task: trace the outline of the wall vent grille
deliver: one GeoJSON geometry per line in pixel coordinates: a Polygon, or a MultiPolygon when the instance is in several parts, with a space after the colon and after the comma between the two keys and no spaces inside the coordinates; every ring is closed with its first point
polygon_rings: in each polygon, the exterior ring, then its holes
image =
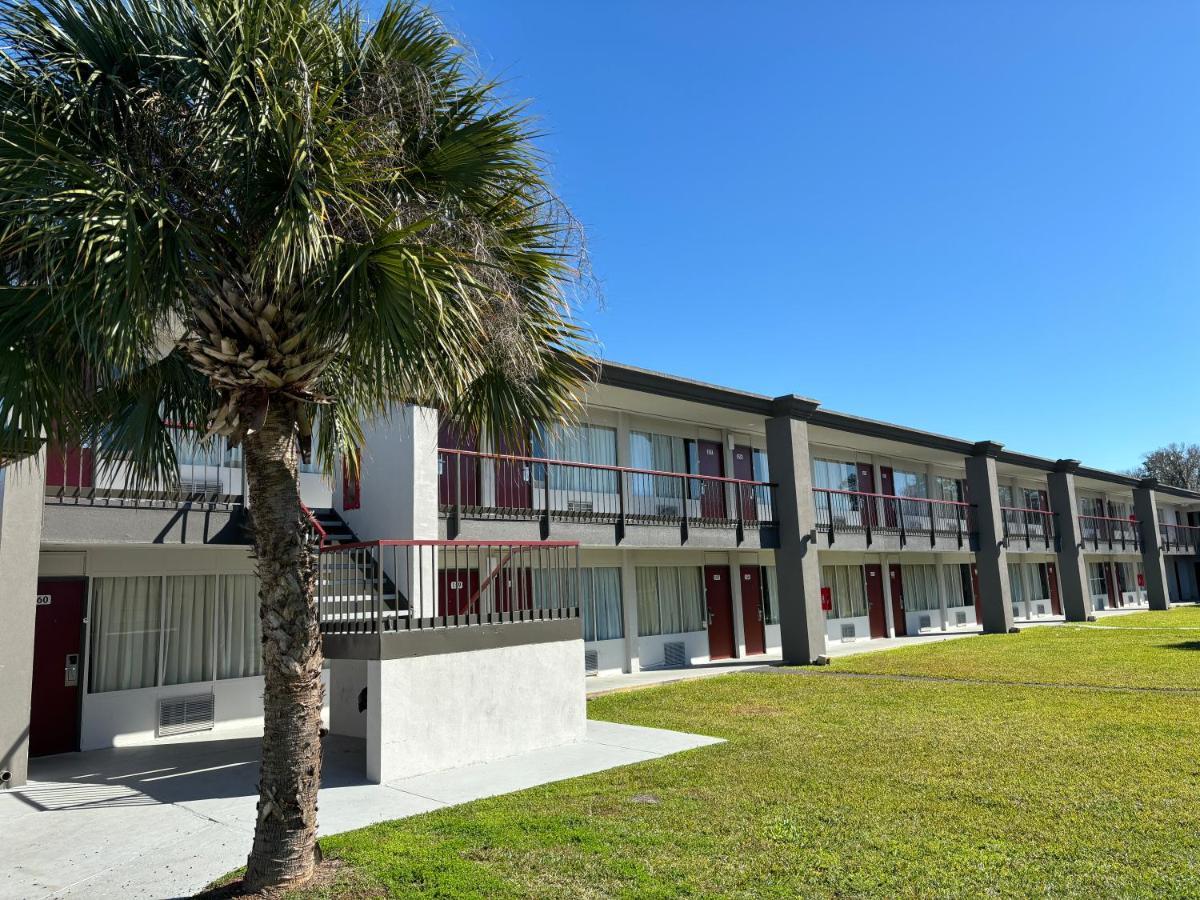
{"type": "Polygon", "coordinates": [[[920,615],[918,618],[918,629],[928,629],[932,627],[930,615],[920,615]]]}
{"type": "Polygon", "coordinates": [[[961,626],[966,624],[966,612],[962,610],[956,611],[956,624],[961,626]]]}
{"type": "Polygon", "coordinates": [[[664,646],[664,666],[670,668],[680,668],[687,667],[688,661],[684,642],[667,642],[664,646]]]}
{"type": "Polygon", "coordinates": [[[168,698],[159,701],[158,730],[158,737],[210,730],[214,727],[214,695],[209,693],[168,698]]]}
{"type": "Polygon", "coordinates": [[[592,513],[594,510],[594,503],[590,500],[567,500],[567,511],[570,513],[592,513]]]}
{"type": "Polygon", "coordinates": [[[585,650],[585,676],[592,676],[598,675],[599,670],[598,655],[598,650],[585,650]]]}
{"type": "Polygon", "coordinates": [[[1044,604],[1039,603],[1037,606],[1037,615],[1041,616],[1046,614],[1046,609],[1044,604]]]}
{"type": "Polygon", "coordinates": [[[844,641],[854,641],[856,638],[856,626],[852,623],[843,623],[841,626],[841,639],[844,641]]]}

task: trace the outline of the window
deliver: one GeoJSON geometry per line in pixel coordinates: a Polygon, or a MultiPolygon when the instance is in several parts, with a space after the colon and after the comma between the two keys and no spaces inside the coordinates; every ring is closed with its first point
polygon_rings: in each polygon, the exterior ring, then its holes
{"type": "Polygon", "coordinates": [[[958,502],[963,502],[963,485],[961,480],[940,475],[936,477],[936,498],[947,501],[958,502]]]}
{"type": "Polygon", "coordinates": [[[624,637],[620,575],[620,569],[616,567],[588,568],[580,570],[581,611],[584,641],[592,641],[616,639],[624,637]]]}
{"type": "MultiPolygon", "coordinates": [[[[609,466],[616,466],[616,430],[611,428],[589,425],[568,425],[551,428],[540,427],[533,436],[532,453],[534,457],[609,466]]],[[[550,485],[552,489],[616,493],[617,488],[617,473],[610,471],[562,466],[550,466],[550,485]]],[[[546,467],[537,464],[535,468],[535,479],[544,485],[546,467]]]]}
{"type": "Polygon", "coordinates": [[[904,609],[911,611],[939,610],[941,606],[937,570],[937,566],[930,564],[922,565],[905,565],[901,566],[904,609]]]}
{"type": "Polygon", "coordinates": [[[834,565],[821,567],[821,586],[829,590],[832,607],[826,614],[827,618],[835,619],[867,616],[867,608],[862,566],[844,566],[834,565]]]}
{"type": "Polygon", "coordinates": [[[1088,563],[1089,589],[1093,597],[1102,596],[1107,597],[1108,591],[1108,586],[1106,572],[1106,566],[1100,563],[1088,563]]]}
{"type": "MultiPolygon", "coordinates": [[[[680,437],[634,431],[630,435],[631,466],[636,469],[682,473],[687,473],[687,442],[680,437]]],[[[631,474],[629,478],[632,492],[636,495],[682,499],[684,479],[666,477],[631,474]]]]}
{"type": "Polygon", "coordinates": [[[156,686],[158,679],[157,666],[159,647],[162,579],[158,576],[94,578],[92,611],[89,690],[93,693],[135,689],[156,686]]]}
{"type": "Polygon", "coordinates": [[[752,452],[752,464],[753,480],[761,482],[769,482],[770,479],[767,452],[753,447],[752,452]]]}
{"type": "Polygon", "coordinates": [[[256,575],[211,575],[103,577],[92,579],[89,692],[97,693],[261,675],[262,643],[256,575]]]}
{"type": "Polygon", "coordinates": [[[1023,505],[1026,509],[1035,510],[1048,510],[1048,503],[1044,502],[1043,495],[1041,491],[1034,489],[1022,488],[1023,505]]]}
{"type": "Polygon", "coordinates": [[[779,594],[777,572],[776,566],[762,566],[760,578],[762,589],[763,618],[764,624],[779,624],[779,594]]]}
{"type": "Polygon", "coordinates": [[[813,482],[814,487],[829,490],[859,491],[856,464],[831,460],[814,458],[812,462],[813,482]]]}
{"type": "Polygon", "coordinates": [[[258,676],[262,673],[261,621],[259,616],[258,581],[255,575],[222,575],[221,580],[221,596],[218,604],[217,629],[217,679],[258,676]]]}
{"type": "Polygon", "coordinates": [[[972,583],[969,564],[951,564],[943,567],[947,604],[948,608],[973,606],[973,598],[972,583]]]}
{"type": "Polygon", "coordinates": [[[164,578],[163,627],[163,685],[169,685],[212,680],[215,606],[217,575],[200,576],[173,576],[164,578]]]}
{"type": "Polygon", "coordinates": [[[1009,485],[1002,484],[998,486],[998,496],[999,502],[1002,507],[1015,508],[1014,495],[1013,488],[1009,485]]]}
{"type": "Polygon", "coordinates": [[[893,471],[893,483],[895,495],[902,497],[924,498],[928,496],[926,491],[927,481],[925,474],[905,471],[897,469],[893,471]]]}
{"type": "Polygon", "coordinates": [[[637,567],[636,576],[638,597],[639,635],[645,636],[703,630],[706,620],[701,573],[699,567],[637,567]]]}

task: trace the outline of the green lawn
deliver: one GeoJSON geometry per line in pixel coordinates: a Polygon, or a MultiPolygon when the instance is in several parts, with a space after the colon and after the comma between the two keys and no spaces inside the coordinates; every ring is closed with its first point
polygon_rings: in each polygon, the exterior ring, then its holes
{"type": "Polygon", "coordinates": [[[1167,611],[1152,611],[1105,617],[1101,618],[1097,624],[1105,626],[1128,627],[1159,627],[1192,628],[1200,629],[1200,606],[1186,606],[1167,611]]]}
{"type": "MultiPolygon", "coordinates": [[[[346,863],[333,887],[296,896],[565,897],[824,897],[987,896],[1190,897],[1200,896],[1200,696],[1184,693],[1031,687],[998,682],[1029,678],[1081,684],[1200,685],[1200,653],[1174,646],[1190,639],[1185,630],[1158,634],[1124,629],[1046,628],[1006,637],[976,637],[839,661],[828,669],[724,676],[597,698],[589,704],[591,717],[717,735],[729,743],[325,839],[322,847],[346,863]],[[979,678],[983,683],[844,676],[841,672],[864,671],[979,678]]],[[[1188,609],[1166,622],[1195,621],[1188,609]]]]}

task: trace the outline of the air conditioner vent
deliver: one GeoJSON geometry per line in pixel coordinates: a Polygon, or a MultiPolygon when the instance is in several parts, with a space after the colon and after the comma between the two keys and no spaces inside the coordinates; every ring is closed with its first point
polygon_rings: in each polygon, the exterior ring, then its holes
{"type": "Polygon", "coordinates": [[[856,638],[856,628],[854,623],[843,623],[841,626],[841,641],[854,641],[856,638]]]}
{"type": "Polygon", "coordinates": [[[927,629],[931,628],[931,616],[926,614],[918,616],[918,629],[927,629]]]}
{"type": "Polygon", "coordinates": [[[689,666],[684,642],[668,642],[664,644],[664,666],[670,668],[681,668],[689,666]]]}
{"type": "Polygon", "coordinates": [[[599,670],[598,657],[598,650],[585,650],[585,676],[592,676],[598,675],[599,670]]]}
{"type": "Polygon", "coordinates": [[[1046,614],[1046,609],[1044,604],[1040,603],[1037,606],[1037,615],[1041,616],[1046,614]]]}
{"type": "Polygon", "coordinates": [[[203,694],[175,697],[159,700],[158,730],[158,737],[211,730],[214,725],[214,694],[203,694]]]}
{"type": "Polygon", "coordinates": [[[679,516],[679,508],[674,504],[658,504],[656,510],[656,515],[661,518],[670,518],[679,516]]]}
{"type": "Polygon", "coordinates": [[[961,626],[966,624],[966,612],[963,610],[957,610],[956,613],[956,624],[961,626]]]}
{"type": "Polygon", "coordinates": [[[179,481],[179,490],[181,495],[188,496],[220,496],[223,492],[223,486],[220,480],[215,481],[202,479],[186,478],[181,477],[179,481]]]}
{"type": "Polygon", "coordinates": [[[594,510],[594,504],[592,500],[567,500],[567,511],[570,513],[592,513],[594,510]]]}

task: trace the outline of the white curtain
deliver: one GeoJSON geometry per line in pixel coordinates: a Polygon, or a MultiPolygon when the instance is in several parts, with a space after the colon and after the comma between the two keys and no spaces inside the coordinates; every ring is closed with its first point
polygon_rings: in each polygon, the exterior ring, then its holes
{"type": "Polygon", "coordinates": [[[697,567],[680,567],[678,570],[679,576],[682,616],[682,627],[685,632],[704,630],[707,619],[707,614],[701,569],[697,567]]]}
{"type": "Polygon", "coordinates": [[[581,570],[584,639],[589,641],[614,639],[624,637],[620,585],[620,570],[614,566],[581,570]]]}
{"type": "Polygon", "coordinates": [[[212,680],[214,623],[217,575],[194,576],[170,576],[165,579],[163,638],[163,685],[169,685],[212,680]]]}
{"type": "Polygon", "coordinates": [[[679,633],[685,630],[683,626],[683,614],[681,605],[680,582],[678,570],[673,567],[660,567],[658,571],[657,583],[659,606],[661,621],[661,633],[670,634],[679,633]]]}
{"type": "Polygon", "coordinates": [[[964,566],[956,564],[951,564],[944,567],[945,584],[948,607],[959,607],[972,605],[972,601],[969,597],[965,589],[967,582],[964,581],[964,566]]]}
{"type": "Polygon", "coordinates": [[[262,671],[261,623],[259,615],[258,582],[255,575],[226,575],[221,578],[222,585],[221,598],[218,608],[217,679],[259,676],[262,671]]]}
{"type": "MultiPolygon", "coordinates": [[[[611,428],[588,425],[570,425],[541,430],[535,435],[534,455],[543,458],[610,466],[616,466],[616,430],[611,428]]],[[[551,489],[616,493],[616,472],[565,466],[550,466],[550,485],[551,489]]]]}
{"type": "Polygon", "coordinates": [[[156,686],[161,607],[161,578],[157,576],[94,578],[91,632],[91,665],[89,691],[95,693],[156,686]]]}
{"type": "Polygon", "coordinates": [[[659,611],[657,583],[657,570],[652,567],[636,567],[636,574],[638,613],[638,625],[639,635],[645,636],[662,634],[661,622],[659,611]]]}
{"type": "Polygon", "coordinates": [[[912,611],[940,610],[940,597],[936,566],[932,565],[902,565],[902,583],[905,609],[912,611]]]}
{"type": "Polygon", "coordinates": [[[765,624],[779,624],[779,592],[776,566],[763,566],[762,570],[763,574],[762,578],[763,592],[764,620],[765,624]]]}
{"type": "MultiPolygon", "coordinates": [[[[668,472],[687,473],[687,463],[685,441],[680,437],[633,431],[630,436],[632,468],[668,472]]],[[[664,476],[634,476],[630,477],[633,494],[648,495],[664,498],[683,499],[683,480],[664,476]]]]}
{"type": "Polygon", "coordinates": [[[821,575],[822,587],[830,588],[832,609],[828,612],[827,617],[836,619],[866,616],[867,612],[862,566],[822,566],[821,575]]]}

